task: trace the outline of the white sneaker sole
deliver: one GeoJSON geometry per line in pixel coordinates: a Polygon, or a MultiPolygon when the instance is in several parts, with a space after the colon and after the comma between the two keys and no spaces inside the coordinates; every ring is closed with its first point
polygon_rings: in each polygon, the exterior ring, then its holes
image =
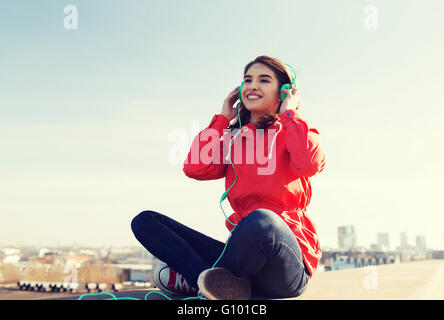
{"type": "Polygon", "coordinates": [[[228,270],[224,268],[213,268],[202,271],[198,278],[198,286],[202,294],[210,300],[248,300],[251,296],[251,280],[247,277],[240,278],[235,276],[228,270]]]}
{"type": "Polygon", "coordinates": [[[160,273],[162,269],[168,268],[168,265],[164,263],[163,263],[156,267],[156,268],[153,273],[153,280],[156,286],[162,291],[168,294],[175,295],[177,295],[178,294],[172,291],[171,291],[165,287],[162,283],[160,279],[160,273]]]}

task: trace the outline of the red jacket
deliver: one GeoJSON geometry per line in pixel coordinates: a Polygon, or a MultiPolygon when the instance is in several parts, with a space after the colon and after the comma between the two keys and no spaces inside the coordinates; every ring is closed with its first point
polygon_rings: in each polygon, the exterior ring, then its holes
{"type": "MultiPolygon", "coordinates": [[[[232,223],[236,224],[254,210],[260,208],[270,209],[276,213],[289,225],[300,245],[304,261],[312,277],[322,254],[315,225],[307,215],[306,210],[311,198],[311,186],[309,178],[323,170],[325,163],[325,156],[320,144],[319,132],[313,128],[296,112],[291,110],[283,113],[279,122],[280,126],[276,123],[263,130],[256,129],[254,125],[249,123],[243,126],[242,131],[232,145],[230,153],[231,160],[236,168],[237,178],[235,185],[230,189],[227,197],[234,212],[229,218],[232,223]],[[271,140],[276,136],[274,148],[270,149],[273,145],[271,140]],[[272,152],[272,158],[267,160],[268,153],[272,152]],[[280,127],[280,132],[276,134],[280,127]]],[[[229,122],[225,115],[214,115],[209,126],[198,134],[194,139],[183,168],[184,172],[188,177],[200,180],[207,180],[218,179],[225,177],[225,186],[227,191],[235,180],[235,173],[231,164],[226,159],[232,136],[227,129],[229,122]]],[[[226,220],[226,227],[231,231],[235,226],[226,220]]]]}

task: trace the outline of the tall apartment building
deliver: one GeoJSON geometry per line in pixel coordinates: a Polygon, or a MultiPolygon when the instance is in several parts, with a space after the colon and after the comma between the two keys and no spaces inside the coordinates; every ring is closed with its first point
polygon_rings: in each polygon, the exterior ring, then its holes
{"type": "Polygon", "coordinates": [[[405,232],[404,232],[400,234],[400,248],[403,249],[407,249],[408,247],[407,237],[407,233],[405,232]]]}
{"type": "Polygon", "coordinates": [[[385,251],[388,251],[389,249],[389,234],[387,233],[378,233],[377,236],[377,243],[380,248],[385,251]]]}
{"type": "Polygon", "coordinates": [[[339,249],[346,250],[353,249],[357,247],[356,234],[355,229],[353,225],[349,225],[347,226],[339,226],[338,229],[338,245],[339,249]]]}
{"type": "Polygon", "coordinates": [[[424,253],[426,252],[426,240],[425,236],[416,236],[416,247],[419,252],[424,253]]]}

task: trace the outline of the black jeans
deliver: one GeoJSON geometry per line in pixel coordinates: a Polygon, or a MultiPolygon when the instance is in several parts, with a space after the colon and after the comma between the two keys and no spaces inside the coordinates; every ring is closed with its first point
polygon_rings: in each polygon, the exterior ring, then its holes
{"type": "MultiPolygon", "coordinates": [[[[307,286],[310,278],[308,270],[303,261],[300,247],[293,233],[286,223],[273,211],[266,209],[258,209],[253,211],[245,218],[239,222],[229,238],[226,250],[215,267],[223,267],[229,270],[236,276],[240,277],[247,276],[251,278],[253,295],[274,298],[294,297],[303,293],[307,286]]],[[[200,273],[204,270],[212,267],[223,251],[225,244],[190,228],[162,214],[152,211],[143,211],[132,220],[131,227],[136,238],[151,254],[184,276],[188,283],[197,288],[197,280],[200,273]]]]}

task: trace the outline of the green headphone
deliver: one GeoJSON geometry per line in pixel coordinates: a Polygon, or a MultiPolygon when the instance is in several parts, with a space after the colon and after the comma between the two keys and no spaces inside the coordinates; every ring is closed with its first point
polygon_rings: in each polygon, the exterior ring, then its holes
{"type": "MultiPolygon", "coordinates": [[[[293,75],[291,82],[292,83],[287,83],[282,85],[280,89],[280,98],[282,102],[286,97],[287,95],[288,94],[282,91],[286,90],[291,89],[291,84],[294,84],[295,87],[297,87],[296,73],[293,67],[288,64],[284,64],[288,67],[289,67],[293,75]]],[[[244,81],[242,81],[240,86],[239,91],[238,97],[241,102],[242,102],[242,88],[244,84],[244,81]]]]}

